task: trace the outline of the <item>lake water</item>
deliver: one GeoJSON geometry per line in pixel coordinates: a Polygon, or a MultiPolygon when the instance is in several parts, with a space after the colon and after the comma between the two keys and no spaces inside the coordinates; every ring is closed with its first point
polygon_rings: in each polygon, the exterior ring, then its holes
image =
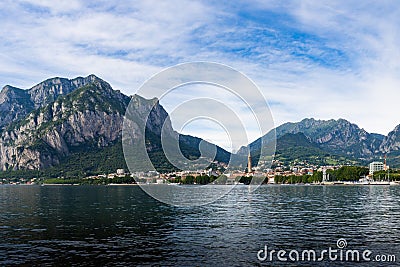
{"type": "MultiPolygon", "coordinates": [[[[278,259],[260,261],[256,254],[267,246],[269,250],[312,250],[321,251],[330,247],[337,249],[337,239],[344,238],[348,245],[343,249],[371,250],[370,259],[377,255],[394,255],[400,263],[400,186],[262,186],[252,193],[247,186],[239,186],[226,196],[211,204],[199,207],[174,207],[159,202],[148,196],[137,186],[12,186],[2,185],[0,189],[0,265],[42,265],[141,266],[238,266],[283,265],[278,259]]],[[[290,261],[285,265],[353,266],[396,266],[396,262],[342,262],[325,259],[319,262],[290,261]]]]}

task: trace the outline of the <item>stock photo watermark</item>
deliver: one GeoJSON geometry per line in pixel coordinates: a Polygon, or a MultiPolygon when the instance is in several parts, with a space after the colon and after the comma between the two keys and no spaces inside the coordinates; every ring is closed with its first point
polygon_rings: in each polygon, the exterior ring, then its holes
{"type": "Polygon", "coordinates": [[[262,262],[321,262],[323,261],[338,262],[390,262],[394,263],[397,259],[395,254],[380,254],[368,249],[353,249],[349,248],[346,239],[341,238],[336,241],[336,247],[329,247],[326,249],[319,250],[309,249],[302,250],[292,249],[291,250],[285,249],[272,249],[265,245],[264,248],[257,252],[257,259],[262,262]]]}
{"type": "MultiPolygon", "coordinates": [[[[153,138],[153,143],[161,143],[163,155],[174,168],[184,171],[190,171],[190,166],[196,166],[196,170],[206,170],[215,161],[220,149],[211,143],[203,140],[199,143],[200,156],[195,159],[185,157],[180,148],[180,133],[172,131],[170,115],[175,121],[174,129],[182,129],[197,120],[205,120],[218,124],[224,131],[232,148],[238,149],[249,144],[249,127],[261,137],[272,129],[273,135],[268,148],[261,146],[257,153],[260,159],[275,155],[275,134],[272,114],[265,98],[255,83],[244,74],[226,65],[210,62],[191,62],[176,65],[165,69],[149,79],[138,89],[137,94],[145,98],[141,100],[136,98],[131,101],[126,111],[122,133],[124,157],[131,173],[152,172],[157,172],[157,168],[149,155],[149,138],[153,138]],[[160,132],[161,139],[154,141],[154,137],[147,136],[147,131],[151,121],[155,119],[154,113],[160,112],[159,104],[172,98],[176,102],[173,110],[169,110],[167,117],[162,123],[162,129],[155,129],[160,132]],[[195,93],[182,101],[182,95],[188,95],[187,90],[180,94],[170,97],[175,91],[189,86],[195,93]],[[138,101],[153,101],[152,109],[138,110],[138,101]],[[234,98],[237,104],[231,105],[221,95],[234,98]],[[213,87],[212,91],[208,95],[201,94],[205,88],[213,87]],[[142,123],[137,124],[138,118],[145,118],[142,123]]],[[[138,183],[146,193],[159,201],[176,206],[189,206],[204,205],[213,202],[227,194],[235,187],[235,183],[231,185],[215,188],[214,183],[198,186],[179,186],[171,185],[163,188],[138,183]]],[[[224,162],[224,172],[217,177],[217,182],[229,176],[234,171],[248,164],[249,151],[239,155],[232,152],[228,162],[224,162]]],[[[264,181],[255,174],[250,184],[253,191],[264,181]]]]}

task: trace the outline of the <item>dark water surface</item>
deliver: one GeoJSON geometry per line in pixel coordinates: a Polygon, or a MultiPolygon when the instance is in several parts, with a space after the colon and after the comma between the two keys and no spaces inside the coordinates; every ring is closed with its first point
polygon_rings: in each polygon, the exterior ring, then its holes
{"type": "MultiPolygon", "coordinates": [[[[337,239],[344,238],[347,242],[346,249],[371,250],[374,255],[395,255],[400,263],[400,186],[263,186],[251,193],[247,186],[239,186],[228,195],[214,203],[200,207],[175,207],[160,203],[148,196],[137,186],[2,186],[0,188],[0,265],[26,265],[105,266],[251,266],[284,264],[275,258],[273,262],[257,260],[257,252],[267,245],[269,249],[322,250],[331,247],[337,249],[337,239]]],[[[396,262],[386,263],[379,262],[357,263],[326,260],[322,262],[292,262],[285,265],[326,266],[396,266],[396,262]]]]}

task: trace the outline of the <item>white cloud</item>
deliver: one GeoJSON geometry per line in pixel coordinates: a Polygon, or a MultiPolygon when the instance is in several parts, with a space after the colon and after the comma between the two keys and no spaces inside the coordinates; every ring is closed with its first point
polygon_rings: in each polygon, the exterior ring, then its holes
{"type": "Polygon", "coordinates": [[[183,39],[190,37],[190,31],[203,21],[202,14],[208,11],[199,4],[186,2],[184,12],[176,12],[176,8],[180,2],[161,3],[148,1],[135,3],[131,1],[124,2],[126,9],[120,10],[109,4],[97,3],[95,9],[90,3],[74,1],[69,8],[63,8],[63,4],[59,5],[51,1],[30,1],[31,6],[13,2],[5,3],[0,7],[4,8],[1,13],[3,26],[0,32],[4,38],[0,44],[0,48],[7,57],[0,64],[1,76],[8,77],[8,82],[24,79],[15,77],[25,77],[25,82],[16,86],[26,86],[51,76],[84,75],[88,73],[96,73],[119,87],[129,85],[129,88],[136,88],[147,78],[163,67],[169,65],[170,58],[184,57],[187,52],[181,48],[183,39]],[[11,75],[6,74],[7,69],[14,64],[17,68],[15,74],[11,75]],[[43,15],[42,11],[35,10],[42,7],[49,9],[49,14],[43,15]],[[33,72],[32,77],[26,75],[33,72]]]}
{"type": "Polygon", "coordinates": [[[43,8],[48,9],[49,12],[55,14],[63,13],[80,10],[78,9],[82,8],[82,3],[78,0],[60,0],[56,1],[48,0],[24,0],[20,2],[23,4],[28,4],[32,5],[32,9],[34,7],[39,7],[43,8]]]}

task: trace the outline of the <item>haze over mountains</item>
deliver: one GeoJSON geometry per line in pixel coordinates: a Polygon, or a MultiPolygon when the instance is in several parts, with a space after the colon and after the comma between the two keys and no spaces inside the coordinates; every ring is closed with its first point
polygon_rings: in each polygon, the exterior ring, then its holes
{"type": "MultiPolygon", "coordinates": [[[[106,82],[94,75],[72,79],[58,78],[49,79],[29,89],[25,90],[6,85],[0,93],[0,170],[43,169],[59,166],[59,170],[63,168],[81,168],[86,173],[107,171],[119,167],[126,167],[122,153],[121,142],[122,127],[125,111],[131,99],[135,102],[134,116],[137,127],[146,123],[146,131],[150,134],[145,137],[149,155],[160,171],[168,171],[173,169],[163,154],[160,139],[162,125],[165,123],[171,138],[179,139],[181,150],[186,158],[195,159],[200,156],[199,145],[202,139],[177,133],[173,129],[167,113],[156,99],[145,99],[137,95],[127,96],[115,90],[106,82]],[[151,109],[147,124],[143,115],[151,109]],[[99,158],[99,154],[109,159],[99,158]],[[75,165],[71,165],[72,160],[75,165]]],[[[285,123],[249,145],[252,155],[256,156],[261,147],[274,145],[273,139],[275,130],[277,139],[277,151],[276,158],[289,161],[300,160],[315,161],[319,164],[352,162],[361,164],[388,154],[393,166],[400,164],[400,125],[386,136],[367,132],[358,126],[343,119],[326,121],[311,119],[306,119],[296,123],[285,123]]],[[[216,160],[227,163],[232,155],[218,146],[216,160]]],[[[247,155],[247,149],[243,148],[237,153],[243,157],[247,155]]],[[[212,144],[206,142],[211,148],[212,144]]]]}

